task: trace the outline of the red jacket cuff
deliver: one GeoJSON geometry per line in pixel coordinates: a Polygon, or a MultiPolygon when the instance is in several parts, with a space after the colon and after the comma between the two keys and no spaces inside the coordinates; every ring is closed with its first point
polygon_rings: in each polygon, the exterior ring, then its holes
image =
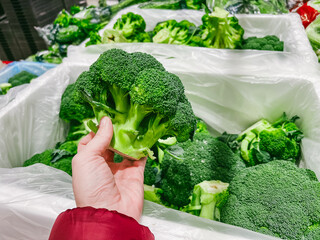
{"type": "Polygon", "coordinates": [[[90,207],[86,207],[82,208],[77,208],[65,211],[58,216],[52,228],[49,240],[70,240],[74,239],[79,240],[105,240],[109,239],[116,240],[154,240],[154,236],[147,227],[139,224],[135,219],[114,211],[110,211],[106,209],[97,209],[90,207]]]}

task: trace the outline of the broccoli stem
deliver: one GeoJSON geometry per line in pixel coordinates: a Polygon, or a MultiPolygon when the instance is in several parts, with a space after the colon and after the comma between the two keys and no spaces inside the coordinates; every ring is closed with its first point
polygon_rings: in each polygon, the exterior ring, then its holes
{"type": "Polygon", "coordinates": [[[127,112],[130,105],[129,104],[129,100],[127,92],[123,90],[115,85],[111,85],[110,87],[109,85],[109,90],[114,100],[115,106],[115,110],[122,113],[127,112]]]}
{"type": "Polygon", "coordinates": [[[203,201],[202,199],[202,203],[201,211],[199,216],[203,218],[210,219],[215,219],[215,214],[216,200],[213,196],[212,198],[212,194],[202,194],[201,197],[201,199],[205,198],[207,197],[209,201],[208,202],[209,203],[203,203],[207,201],[203,201]]]}
{"type": "Polygon", "coordinates": [[[154,143],[150,147],[150,143],[152,143],[154,138],[148,139],[148,142],[142,142],[142,145],[138,140],[140,136],[138,136],[139,132],[137,129],[140,129],[142,122],[147,116],[150,112],[147,107],[140,105],[132,103],[128,112],[128,115],[121,121],[115,122],[113,126],[114,135],[111,145],[116,149],[121,152],[126,152],[126,154],[131,156],[134,158],[139,159],[147,155],[149,149],[154,143]]]}

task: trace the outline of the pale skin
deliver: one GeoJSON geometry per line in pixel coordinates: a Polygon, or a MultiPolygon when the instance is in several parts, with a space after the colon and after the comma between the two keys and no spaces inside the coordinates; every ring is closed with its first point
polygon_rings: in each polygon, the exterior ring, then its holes
{"type": "Polygon", "coordinates": [[[100,123],[98,132],[95,134],[92,132],[82,139],[78,146],[78,154],[72,159],[72,170],[73,174],[72,179],[74,195],[77,207],[83,207],[90,206],[96,208],[104,208],[110,210],[114,210],[131,217],[139,221],[141,217],[143,205],[143,197],[144,193],[143,189],[144,171],[146,160],[145,158],[138,161],[132,161],[125,159],[120,163],[113,163],[114,152],[108,150],[113,134],[113,130],[111,120],[105,116],[100,123]]]}

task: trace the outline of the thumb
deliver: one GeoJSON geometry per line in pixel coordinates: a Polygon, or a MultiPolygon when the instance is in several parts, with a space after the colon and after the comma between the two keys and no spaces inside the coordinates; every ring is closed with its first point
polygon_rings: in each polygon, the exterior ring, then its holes
{"type": "Polygon", "coordinates": [[[97,132],[91,141],[87,144],[86,149],[91,152],[95,153],[99,155],[103,155],[109,147],[111,141],[113,136],[113,126],[111,120],[107,117],[103,117],[100,122],[99,128],[97,132]]]}

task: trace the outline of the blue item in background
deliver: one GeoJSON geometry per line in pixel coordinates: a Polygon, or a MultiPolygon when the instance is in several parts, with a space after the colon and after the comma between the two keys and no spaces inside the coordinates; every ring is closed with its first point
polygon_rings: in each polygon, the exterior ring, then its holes
{"type": "Polygon", "coordinates": [[[56,64],[44,63],[35,62],[21,61],[16,61],[18,62],[13,62],[7,65],[7,66],[0,70],[0,83],[3,83],[8,82],[9,79],[22,71],[26,71],[35,75],[39,76],[41,75],[50,69],[51,69],[57,66],[56,64]]]}

